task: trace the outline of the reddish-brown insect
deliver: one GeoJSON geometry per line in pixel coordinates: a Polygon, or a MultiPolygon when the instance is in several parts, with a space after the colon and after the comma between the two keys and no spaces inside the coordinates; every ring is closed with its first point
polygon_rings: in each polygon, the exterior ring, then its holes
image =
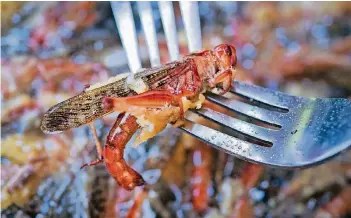
{"type": "MultiPolygon", "coordinates": [[[[199,99],[205,100],[201,93],[218,87],[223,94],[231,88],[236,62],[236,49],[230,45],[222,44],[211,50],[206,50],[188,55],[177,61],[169,63],[157,68],[145,70],[136,74],[130,74],[114,81],[103,85],[93,85],[82,93],[51,108],[43,117],[41,128],[44,132],[49,133],[63,131],[89,123],[109,113],[115,111],[120,113],[113,127],[110,132],[102,153],[97,137],[96,142],[99,155],[99,159],[87,165],[93,165],[104,162],[110,173],[123,188],[130,190],[137,186],[143,185],[144,181],[141,176],[127,165],[123,158],[124,147],[136,130],[141,128],[141,132],[137,138],[138,143],[152,137],[165,128],[166,124],[176,122],[182,118],[187,109],[201,106],[199,99]]],[[[93,131],[96,136],[94,127],[91,125],[93,131]]]]}
{"type": "Polygon", "coordinates": [[[211,172],[212,156],[211,147],[203,143],[199,143],[198,147],[197,147],[193,153],[193,161],[194,167],[192,171],[192,201],[193,207],[196,212],[201,213],[207,209],[209,201],[210,196],[209,195],[209,190],[211,182],[211,172]]]}
{"type": "Polygon", "coordinates": [[[255,186],[259,180],[263,173],[263,167],[259,165],[250,163],[247,163],[240,178],[243,189],[244,187],[244,192],[242,196],[235,202],[232,216],[229,217],[234,218],[249,218],[254,217],[254,209],[251,201],[250,200],[249,194],[249,190],[255,186]]]}
{"type": "Polygon", "coordinates": [[[44,11],[43,15],[39,21],[40,25],[37,26],[31,33],[29,44],[30,48],[36,50],[42,47],[53,47],[53,42],[57,42],[57,39],[62,39],[62,34],[59,34],[60,29],[67,29],[73,31],[78,31],[84,28],[92,25],[97,21],[98,15],[95,10],[96,2],[60,2],[57,4],[55,4],[44,11]]]}
{"type": "Polygon", "coordinates": [[[342,190],[340,194],[335,197],[318,210],[317,213],[316,217],[318,218],[327,217],[341,217],[345,215],[350,212],[351,212],[351,203],[350,205],[351,197],[351,186],[349,185],[342,190]]]}

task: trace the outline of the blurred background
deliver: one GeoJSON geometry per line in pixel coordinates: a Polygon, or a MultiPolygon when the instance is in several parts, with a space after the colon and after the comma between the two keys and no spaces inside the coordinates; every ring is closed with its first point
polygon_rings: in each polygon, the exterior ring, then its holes
{"type": "MultiPolygon", "coordinates": [[[[1,217],[218,217],[222,218],[239,217],[351,217],[351,152],[347,151],[322,165],[303,170],[278,170],[241,161],[216,150],[174,128],[168,128],[159,135],[135,148],[128,145],[124,157],[133,168],[142,174],[148,184],[147,189],[139,188],[131,192],[125,191],[107,174],[104,164],[80,170],[81,165],[96,158],[96,152],[91,133],[86,126],[53,135],[44,135],[39,128],[43,113],[52,106],[84,90],[85,85],[103,81],[113,75],[128,71],[127,60],[120,41],[109,2],[1,2],[1,217]]],[[[221,43],[233,44],[237,49],[238,63],[236,79],[297,95],[312,97],[351,97],[351,2],[199,2],[204,49],[210,49],[221,43]]],[[[169,58],[157,1],[152,3],[162,61],[167,62],[169,58]]],[[[136,2],[132,2],[141,54],[145,66],[149,66],[147,50],[138,15],[136,2]]],[[[187,54],[187,44],[178,2],[173,2],[182,54],[187,54]]],[[[111,115],[95,121],[100,139],[103,143],[115,117],[111,115]]]]}

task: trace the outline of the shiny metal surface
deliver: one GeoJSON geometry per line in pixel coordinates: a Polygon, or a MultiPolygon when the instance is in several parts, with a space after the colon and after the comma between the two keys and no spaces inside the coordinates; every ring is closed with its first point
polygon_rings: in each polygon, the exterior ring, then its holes
{"type": "Polygon", "coordinates": [[[167,45],[170,56],[170,61],[174,61],[179,59],[179,52],[178,35],[176,27],[176,25],[174,13],[173,2],[171,1],[161,1],[158,3],[161,16],[161,18],[167,42],[167,45]]]}
{"type": "MultiPolygon", "coordinates": [[[[237,118],[203,107],[202,109],[191,112],[203,117],[220,125],[221,131],[188,120],[181,129],[188,133],[225,152],[241,159],[270,166],[291,168],[304,167],[320,163],[343,151],[351,145],[351,102],[346,99],[328,99],[296,97],[261,87],[235,81],[233,85],[232,93],[245,98],[256,104],[251,104],[235,99],[208,93],[206,99],[234,113],[241,115],[237,118]],[[267,146],[263,146],[257,142],[262,142],[267,146]],[[228,133],[232,130],[235,134],[228,133]]],[[[160,2],[159,4],[168,46],[172,60],[179,59],[178,39],[175,24],[173,7],[171,2],[160,2]]],[[[191,21],[199,20],[193,17],[198,15],[197,6],[195,1],[191,6],[182,4],[181,8],[190,50],[194,49],[198,50],[202,41],[190,39],[201,37],[200,25],[197,24],[193,26],[191,21]]],[[[120,32],[122,38],[132,41],[134,37],[128,37],[131,33],[127,31],[120,32]]],[[[128,43],[122,43],[128,54],[128,43]]],[[[153,31],[149,28],[143,28],[145,32],[153,31]]],[[[130,15],[123,19],[133,19],[130,15]]]]}
{"type": "Polygon", "coordinates": [[[351,144],[351,102],[346,99],[307,98],[292,96],[260,87],[251,85],[236,81],[233,84],[233,88],[232,92],[247,97],[252,101],[255,101],[289,110],[282,112],[271,111],[267,109],[251,105],[212,94],[208,96],[208,100],[212,101],[234,112],[238,112],[243,115],[280,126],[280,129],[271,129],[267,127],[258,126],[250,122],[239,120],[223,114],[205,108],[195,112],[200,115],[223,126],[225,128],[229,128],[252,138],[272,143],[272,147],[265,147],[230,135],[190,121],[181,129],[215,147],[239,158],[253,162],[260,163],[276,167],[285,167],[289,168],[300,167],[304,167],[320,163],[348,148],[351,144]]]}
{"type": "Polygon", "coordinates": [[[283,114],[281,114],[275,111],[267,111],[262,108],[258,108],[254,106],[250,105],[234,99],[229,99],[222,96],[220,96],[212,94],[208,94],[207,97],[209,100],[217,104],[222,106],[231,108],[235,108],[235,111],[242,114],[245,114],[260,121],[266,122],[266,123],[274,125],[281,125],[279,124],[284,121],[281,120],[284,119],[283,114]]]}
{"type": "Polygon", "coordinates": [[[151,6],[150,2],[137,2],[138,6],[138,11],[140,15],[140,18],[145,36],[149,53],[151,66],[154,67],[161,65],[160,55],[159,50],[154,20],[151,6]]]}
{"type": "Polygon", "coordinates": [[[180,2],[179,2],[183,20],[185,31],[187,36],[189,51],[192,52],[198,51],[202,49],[202,41],[200,23],[200,18],[199,14],[198,3],[194,1],[182,1],[180,2]]]}
{"type": "MultiPolygon", "coordinates": [[[[272,142],[277,136],[278,131],[271,129],[265,128],[260,126],[252,125],[246,122],[241,120],[212,110],[207,108],[202,108],[199,110],[194,111],[195,113],[212,121],[219,123],[219,124],[232,129],[238,131],[254,138],[260,139],[267,142],[272,142]]],[[[232,110],[236,110],[235,108],[232,110]]]]}
{"type": "Polygon", "coordinates": [[[111,6],[114,16],[119,34],[124,48],[129,48],[125,50],[128,60],[128,64],[131,71],[135,73],[139,69],[141,68],[141,62],[138,48],[139,48],[137,40],[135,25],[133,18],[130,2],[119,2],[111,1],[111,6]]]}

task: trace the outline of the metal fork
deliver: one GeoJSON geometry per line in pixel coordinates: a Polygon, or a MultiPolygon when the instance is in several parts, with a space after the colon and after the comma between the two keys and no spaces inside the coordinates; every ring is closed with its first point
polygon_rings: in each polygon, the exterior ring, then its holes
{"type": "MultiPolygon", "coordinates": [[[[191,112],[201,116],[220,125],[223,128],[217,129],[188,120],[181,129],[188,133],[221,150],[236,157],[252,162],[278,167],[292,168],[297,167],[304,167],[320,163],[334,156],[347,148],[351,146],[351,102],[346,99],[330,99],[298,97],[241,82],[235,81],[231,92],[250,101],[243,102],[231,97],[220,96],[212,93],[205,94],[207,100],[249,119],[243,120],[205,107],[191,112]]],[[[119,33],[128,58],[130,69],[134,72],[142,67],[138,52],[138,46],[132,11],[129,2],[111,2],[119,33]]],[[[199,14],[197,2],[179,2],[182,15],[190,52],[202,49],[199,14]]],[[[160,64],[160,58],[155,27],[152,15],[152,10],[149,2],[138,2],[138,8],[147,44],[152,68],[160,64]]],[[[171,60],[177,60],[179,56],[177,33],[172,2],[159,2],[158,4],[170,54],[171,60]]]]}

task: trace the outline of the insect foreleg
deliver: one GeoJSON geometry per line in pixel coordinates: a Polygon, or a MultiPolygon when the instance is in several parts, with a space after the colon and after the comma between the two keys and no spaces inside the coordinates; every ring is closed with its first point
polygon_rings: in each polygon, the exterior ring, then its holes
{"type": "Polygon", "coordinates": [[[231,86],[231,84],[233,76],[234,73],[232,69],[228,69],[226,70],[221,72],[217,74],[215,78],[210,81],[210,85],[211,87],[215,87],[217,84],[222,83],[223,83],[223,93],[220,94],[224,94],[230,90],[231,86]]]}

